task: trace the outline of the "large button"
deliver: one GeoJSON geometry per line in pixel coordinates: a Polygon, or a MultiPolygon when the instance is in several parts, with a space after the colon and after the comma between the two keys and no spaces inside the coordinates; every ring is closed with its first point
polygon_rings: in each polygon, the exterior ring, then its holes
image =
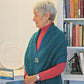
{"type": "Polygon", "coordinates": [[[35,58],[34,62],[36,63],[40,63],[39,62],[38,58],[35,58]]]}

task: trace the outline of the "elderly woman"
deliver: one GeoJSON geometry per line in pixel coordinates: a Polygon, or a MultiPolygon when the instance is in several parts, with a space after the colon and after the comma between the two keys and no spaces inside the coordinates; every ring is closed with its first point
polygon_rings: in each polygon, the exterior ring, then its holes
{"type": "Polygon", "coordinates": [[[56,14],[56,9],[52,2],[46,1],[41,1],[39,2],[35,5],[33,10],[34,14],[33,21],[35,21],[36,25],[36,27],[40,28],[39,29],[38,32],[34,33],[30,40],[28,47],[26,51],[24,63],[25,65],[25,84],[62,84],[61,74],[64,70],[66,63],[66,59],[67,53],[66,49],[65,34],[54,25],[54,22],[53,24],[56,14]]]}

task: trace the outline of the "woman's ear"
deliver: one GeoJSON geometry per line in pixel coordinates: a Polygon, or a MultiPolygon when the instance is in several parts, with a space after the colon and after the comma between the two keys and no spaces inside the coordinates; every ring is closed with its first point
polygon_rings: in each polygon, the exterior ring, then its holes
{"type": "Polygon", "coordinates": [[[48,20],[50,17],[50,13],[48,12],[46,12],[45,16],[48,20]]]}

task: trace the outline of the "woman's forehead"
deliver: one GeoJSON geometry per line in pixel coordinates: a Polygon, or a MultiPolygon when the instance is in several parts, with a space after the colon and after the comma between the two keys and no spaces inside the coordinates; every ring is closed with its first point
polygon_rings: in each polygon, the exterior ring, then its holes
{"type": "Polygon", "coordinates": [[[36,11],[34,9],[34,14],[36,15],[37,14],[41,14],[41,11],[40,10],[36,11]]]}

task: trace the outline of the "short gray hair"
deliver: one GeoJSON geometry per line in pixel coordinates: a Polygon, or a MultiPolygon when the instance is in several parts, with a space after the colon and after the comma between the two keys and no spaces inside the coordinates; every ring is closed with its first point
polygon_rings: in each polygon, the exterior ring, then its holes
{"type": "Polygon", "coordinates": [[[51,13],[50,14],[50,16],[49,20],[51,20],[53,22],[55,20],[56,14],[56,9],[53,3],[49,1],[41,1],[37,3],[36,4],[33,8],[33,11],[37,11],[40,10],[42,15],[43,15],[47,12],[51,13]]]}

